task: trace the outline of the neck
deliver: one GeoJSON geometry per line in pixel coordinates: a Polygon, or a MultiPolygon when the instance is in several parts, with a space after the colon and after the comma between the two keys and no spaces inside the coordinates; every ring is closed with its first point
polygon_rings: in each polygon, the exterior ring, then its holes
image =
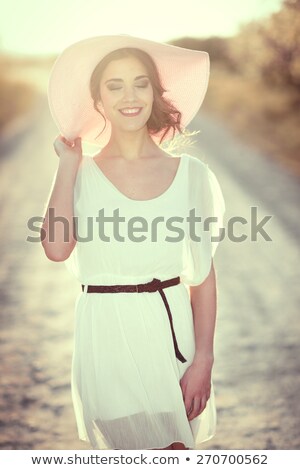
{"type": "Polygon", "coordinates": [[[149,157],[148,155],[158,151],[158,147],[149,135],[147,129],[142,129],[137,132],[112,132],[111,137],[108,143],[105,147],[104,151],[115,157],[123,158],[129,161],[133,161],[138,160],[149,157]]]}

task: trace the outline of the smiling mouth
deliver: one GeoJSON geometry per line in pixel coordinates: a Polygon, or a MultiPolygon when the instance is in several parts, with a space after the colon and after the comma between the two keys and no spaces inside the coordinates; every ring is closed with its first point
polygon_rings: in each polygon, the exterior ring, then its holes
{"type": "Polygon", "coordinates": [[[133,108],[123,108],[119,110],[121,114],[128,117],[132,117],[137,115],[141,112],[142,108],[140,107],[137,107],[133,108]]]}

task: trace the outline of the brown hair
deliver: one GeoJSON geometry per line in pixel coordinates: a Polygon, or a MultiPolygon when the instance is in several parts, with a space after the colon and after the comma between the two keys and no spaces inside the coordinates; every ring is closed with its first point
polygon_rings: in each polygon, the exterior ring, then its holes
{"type": "Polygon", "coordinates": [[[102,133],[106,126],[106,121],[105,117],[98,108],[97,103],[101,100],[99,86],[101,77],[106,67],[110,61],[120,59],[126,57],[133,56],[139,59],[145,66],[149,75],[150,81],[152,85],[154,98],[151,116],[148,118],[147,127],[150,134],[155,134],[165,129],[160,141],[160,145],[171,129],[173,129],[173,139],[177,129],[182,134],[181,121],[181,113],[169,100],[163,97],[163,93],[167,91],[163,86],[155,63],[149,54],[140,49],[134,48],[121,48],[110,53],[103,58],[94,69],[90,79],[90,92],[94,102],[94,109],[101,114],[105,121],[104,127],[98,136],[102,133]]]}

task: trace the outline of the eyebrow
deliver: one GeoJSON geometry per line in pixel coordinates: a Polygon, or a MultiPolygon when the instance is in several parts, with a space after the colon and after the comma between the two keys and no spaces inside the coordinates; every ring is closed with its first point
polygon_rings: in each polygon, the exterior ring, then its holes
{"type": "MultiPolygon", "coordinates": [[[[123,80],[119,78],[113,78],[108,80],[104,83],[107,83],[113,81],[122,82],[123,80]]],[[[142,78],[150,78],[146,75],[140,75],[134,78],[136,79],[133,80],[138,80],[142,78]]]]}

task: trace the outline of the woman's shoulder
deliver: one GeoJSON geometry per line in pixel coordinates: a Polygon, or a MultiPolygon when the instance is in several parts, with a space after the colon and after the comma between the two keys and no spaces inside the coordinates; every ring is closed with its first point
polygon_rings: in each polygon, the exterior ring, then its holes
{"type": "Polygon", "coordinates": [[[196,173],[201,172],[203,172],[202,173],[206,171],[208,167],[208,165],[204,160],[203,162],[200,158],[185,152],[181,156],[186,159],[187,162],[192,173],[194,170],[196,173]]]}

